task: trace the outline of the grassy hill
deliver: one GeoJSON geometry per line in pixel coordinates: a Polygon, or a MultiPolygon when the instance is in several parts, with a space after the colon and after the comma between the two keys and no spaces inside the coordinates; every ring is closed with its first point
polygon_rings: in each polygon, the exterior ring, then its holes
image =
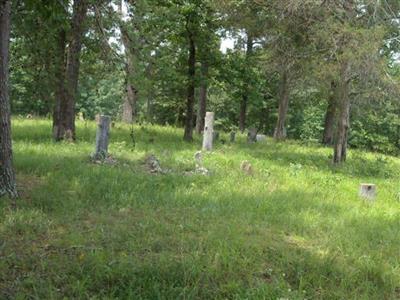
{"type": "Polygon", "coordinates": [[[200,149],[200,138],[192,144],[183,143],[181,130],[156,126],[134,127],[134,146],[130,134],[130,127],[117,124],[112,130],[110,152],[116,162],[101,164],[90,162],[89,155],[94,150],[95,123],[78,123],[77,144],[53,143],[50,138],[51,122],[46,120],[15,120],[13,127],[15,160],[21,197],[18,201],[18,211],[11,211],[6,200],[0,201],[0,298],[56,299],[60,298],[185,299],[400,299],[400,159],[358,151],[350,151],[348,162],[340,168],[330,165],[331,149],[289,141],[277,144],[271,140],[249,146],[241,136],[236,144],[217,144],[215,151],[204,156],[204,166],[211,171],[210,177],[192,173],[195,168],[194,153],[200,149]],[[379,187],[376,204],[368,204],[358,198],[358,186],[362,182],[375,183],[379,187]],[[151,174],[143,163],[149,154],[155,154],[167,174],[151,174]],[[239,167],[245,159],[253,165],[253,175],[245,174],[239,167]]]}

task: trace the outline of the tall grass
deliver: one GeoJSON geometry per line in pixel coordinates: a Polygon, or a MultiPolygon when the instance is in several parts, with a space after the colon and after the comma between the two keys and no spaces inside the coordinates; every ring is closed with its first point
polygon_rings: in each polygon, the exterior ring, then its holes
{"type": "Polygon", "coordinates": [[[21,197],[16,211],[9,210],[6,199],[0,202],[0,298],[39,299],[78,298],[110,299],[400,299],[400,159],[360,151],[351,151],[348,163],[338,168],[330,164],[331,149],[288,141],[283,143],[267,142],[249,145],[241,135],[235,144],[219,143],[212,153],[205,154],[204,164],[211,172],[210,176],[191,174],[195,167],[193,155],[201,147],[199,136],[191,145],[182,141],[182,130],[169,127],[134,126],[134,144],[128,126],[117,124],[112,130],[110,152],[118,163],[114,165],[92,163],[88,157],[94,149],[95,125],[90,122],[78,122],[78,141],[74,144],[51,142],[51,123],[46,120],[29,120],[15,119],[13,129],[15,160],[21,197]],[[373,205],[358,199],[358,185],[363,182],[375,183],[378,187],[378,198],[373,205]],[[168,172],[164,175],[151,175],[144,165],[145,156],[154,153],[168,172]],[[240,165],[245,159],[252,164],[254,171],[249,177],[240,170],[240,165]]]}

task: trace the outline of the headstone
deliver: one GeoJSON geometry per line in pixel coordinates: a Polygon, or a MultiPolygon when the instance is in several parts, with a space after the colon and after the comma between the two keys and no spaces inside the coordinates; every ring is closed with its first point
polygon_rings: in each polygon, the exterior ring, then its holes
{"type": "Polygon", "coordinates": [[[161,167],[160,162],[155,155],[152,154],[148,156],[145,161],[147,167],[150,173],[163,173],[163,171],[161,167]]]}
{"type": "Polygon", "coordinates": [[[267,137],[266,136],[266,135],[261,134],[257,134],[256,137],[256,141],[258,142],[265,141],[267,137]]]}
{"type": "Polygon", "coordinates": [[[209,170],[204,167],[203,162],[203,155],[201,151],[197,151],[194,156],[196,163],[195,173],[198,174],[205,175],[209,175],[209,170]]]}
{"type": "Polygon", "coordinates": [[[97,125],[99,124],[101,116],[100,114],[96,114],[95,117],[95,121],[97,125]]]}
{"type": "Polygon", "coordinates": [[[108,154],[108,149],[109,135],[111,118],[108,116],[101,115],[99,119],[96,136],[96,144],[94,156],[94,159],[100,160],[106,158],[108,154]]]}
{"type": "Polygon", "coordinates": [[[214,128],[213,130],[214,124],[214,113],[212,112],[207,112],[206,115],[205,120],[205,124],[203,136],[203,150],[210,151],[212,151],[213,145],[213,136],[214,128]]]}
{"type": "Polygon", "coordinates": [[[247,139],[247,140],[249,143],[253,143],[257,142],[257,129],[255,128],[250,128],[248,132],[247,139]]]}
{"type": "Polygon", "coordinates": [[[236,134],[236,132],[232,131],[230,134],[230,142],[233,143],[235,142],[236,134]]]}
{"type": "Polygon", "coordinates": [[[359,194],[361,198],[371,201],[374,201],[376,197],[376,185],[374,184],[361,184],[359,194]]]}
{"type": "Polygon", "coordinates": [[[242,161],[240,168],[244,173],[248,175],[252,175],[253,173],[253,169],[251,163],[247,161],[242,161]]]}
{"type": "Polygon", "coordinates": [[[77,116],[79,121],[85,121],[84,116],[82,112],[78,112],[78,115],[77,116]]]}
{"type": "Polygon", "coordinates": [[[219,139],[220,135],[218,131],[214,131],[213,134],[213,142],[215,142],[219,141],[219,139]]]}
{"type": "Polygon", "coordinates": [[[196,163],[196,168],[199,167],[203,167],[203,156],[201,151],[197,151],[194,156],[196,163]]]}

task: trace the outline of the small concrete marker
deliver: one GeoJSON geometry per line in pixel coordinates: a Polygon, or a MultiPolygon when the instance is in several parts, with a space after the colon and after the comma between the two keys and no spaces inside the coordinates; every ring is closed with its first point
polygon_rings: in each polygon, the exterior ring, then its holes
{"type": "Polygon", "coordinates": [[[266,135],[261,134],[257,134],[256,137],[256,141],[259,142],[266,141],[267,138],[266,135]]]}
{"type": "Polygon", "coordinates": [[[374,184],[366,184],[364,183],[360,185],[359,196],[364,199],[370,201],[375,201],[376,197],[376,185],[374,184]]]}

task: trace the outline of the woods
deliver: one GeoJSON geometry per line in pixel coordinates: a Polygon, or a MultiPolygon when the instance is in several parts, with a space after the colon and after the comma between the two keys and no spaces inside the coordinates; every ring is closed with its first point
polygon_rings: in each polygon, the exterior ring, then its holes
{"type": "Polygon", "coordinates": [[[69,11],[67,0],[38,8],[39,3],[14,3],[19,15],[12,27],[16,33],[13,51],[12,65],[25,65],[26,72],[12,74],[12,113],[38,115],[53,112],[53,136],[55,140],[76,140],[74,115],[81,113],[90,120],[97,113],[104,113],[128,123],[151,121],[160,124],[173,124],[185,127],[184,140],[192,141],[193,131],[200,133],[203,129],[206,109],[214,111],[218,120],[217,129],[229,131],[235,127],[241,132],[254,126],[278,140],[286,138],[319,141],[327,145],[334,145],[334,163],[345,161],[347,145],[397,153],[399,140],[398,130],[387,132],[388,127],[400,128],[398,124],[383,119],[379,128],[371,128],[367,121],[369,114],[364,108],[377,99],[386,99],[375,103],[385,112],[387,105],[398,111],[398,67],[397,60],[399,4],[395,1],[349,1],[345,3],[320,1],[300,3],[296,1],[221,1],[195,0],[186,2],[176,1],[101,1],[95,4],[84,0],[74,2],[69,11]],[[43,60],[43,49],[37,52],[26,47],[31,41],[23,30],[28,22],[40,22],[37,37],[44,40],[49,59],[43,60]],[[360,141],[359,135],[363,132],[375,133],[376,139],[367,142],[360,141]],[[29,65],[24,58],[28,56],[34,58],[29,65]],[[45,76],[37,77],[38,67],[45,76]]]}

